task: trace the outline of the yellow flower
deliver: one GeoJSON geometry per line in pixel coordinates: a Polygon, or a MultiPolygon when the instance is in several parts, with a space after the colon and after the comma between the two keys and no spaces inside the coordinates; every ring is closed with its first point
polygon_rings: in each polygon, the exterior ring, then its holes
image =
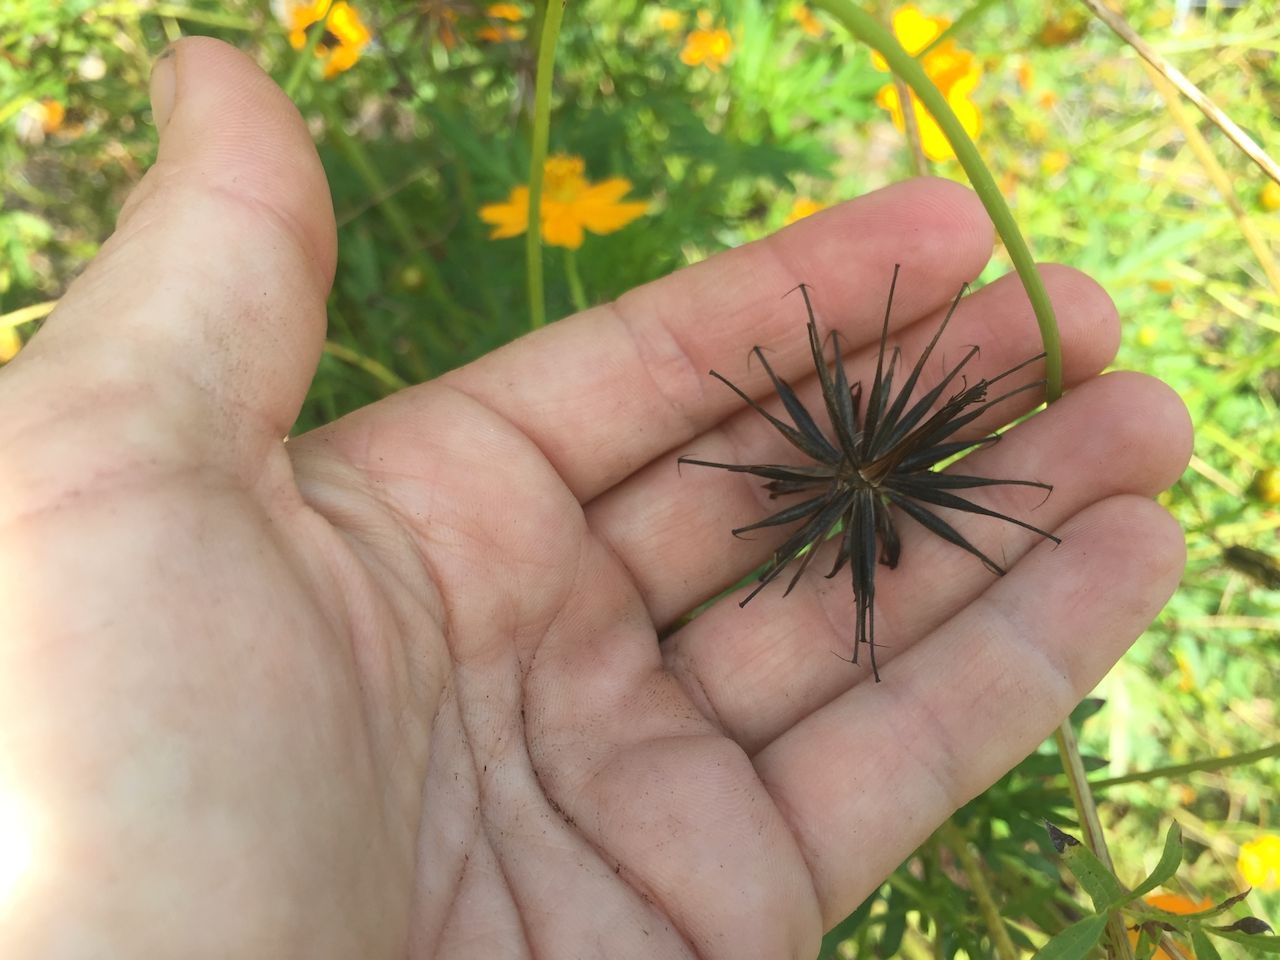
{"type": "Polygon", "coordinates": [[[704,65],[713,72],[718,72],[723,65],[728,62],[734,46],[732,37],[724,27],[712,27],[711,16],[704,11],[699,14],[699,27],[688,35],[680,57],[681,61],[689,66],[704,65]]]}
{"type": "Polygon", "coordinates": [[[1259,202],[1263,209],[1270,211],[1280,209],[1280,185],[1273,180],[1269,180],[1262,188],[1259,195],[1259,202]]]}
{"type": "Polygon", "coordinates": [[[328,79],[353,67],[372,38],[355,8],[343,0],[330,4],[329,0],[284,0],[276,6],[277,14],[290,29],[289,42],[296,49],[303,49],[307,43],[306,31],[314,24],[324,20],[324,35],[315,47],[316,56],[324,60],[323,76],[328,79]]]}
{"type": "Polygon", "coordinates": [[[0,328],[0,364],[4,364],[15,357],[22,346],[22,342],[15,328],[11,327],[0,328]]]}
{"type": "MultiPolygon", "coordinates": [[[[924,56],[921,66],[943,95],[970,137],[976,139],[981,127],[980,113],[969,98],[981,77],[981,67],[974,55],[957,47],[953,40],[947,40],[937,45],[924,56]]],[[[908,4],[896,12],[893,19],[893,30],[905,50],[914,55],[932,43],[951,23],[944,17],[925,17],[914,5],[908,4]]],[[[910,100],[925,155],[934,160],[943,160],[954,156],[954,152],[937,124],[912,92],[910,100]]],[[[904,113],[894,84],[886,84],[878,93],[876,103],[889,112],[897,129],[905,129],[904,113]]],[[[889,72],[888,63],[878,54],[873,53],[873,64],[878,71],[889,72]]]]}
{"type": "MultiPolygon", "coordinates": [[[[1195,689],[1195,675],[1188,657],[1181,652],[1175,652],[1175,661],[1180,673],[1179,688],[1180,692],[1189,692],[1195,689]]],[[[1151,346],[1155,341],[1155,329],[1145,324],[1138,332],[1138,343],[1143,346],[1151,346]]]]}
{"type": "Polygon", "coordinates": [[[826,205],[817,202],[808,197],[797,197],[784,220],[784,225],[788,225],[826,208],[826,205]]]}
{"type": "Polygon", "coordinates": [[[1246,883],[1253,887],[1268,891],[1280,890],[1280,835],[1266,834],[1242,845],[1240,849],[1237,866],[1246,883]]]}
{"type": "Polygon", "coordinates": [[[1053,176],[1065,169],[1070,163],[1070,155],[1064,151],[1058,150],[1051,150],[1046,152],[1041,156],[1040,165],[1042,173],[1048,176],[1053,176]]]}
{"type": "Polygon", "coordinates": [[[1280,468],[1274,467],[1267,467],[1256,474],[1250,487],[1250,491],[1265,503],[1272,504],[1280,504],[1280,468]]]}
{"type": "Polygon", "coordinates": [[[524,13],[517,4],[511,3],[496,3],[489,5],[486,9],[487,16],[498,19],[504,19],[513,22],[517,22],[524,19],[524,13]]]}
{"type": "MultiPolygon", "coordinates": [[[[909,54],[914,56],[931,43],[950,25],[951,21],[944,17],[929,17],[922,14],[914,4],[907,4],[894,13],[892,24],[892,29],[899,42],[909,54]]],[[[891,72],[887,63],[878,52],[872,52],[873,67],[882,72],[891,72]]]]}
{"type": "Polygon", "coordinates": [[[792,6],[790,11],[792,18],[799,23],[804,32],[814,37],[820,37],[824,32],[824,27],[821,21],[817,19],[809,8],[804,3],[797,3],[792,6]]]}
{"type": "MultiPolygon", "coordinates": [[[[910,99],[925,156],[933,160],[945,160],[954,156],[954,152],[948,140],[934,119],[912,92],[910,99]]],[[[962,126],[971,138],[977,138],[981,128],[981,118],[977,108],[967,96],[976,85],[979,74],[975,73],[942,92],[962,126]]],[[[876,103],[889,111],[895,126],[900,130],[905,130],[905,120],[896,88],[888,84],[877,94],[876,103]]]]}
{"type": "MultiPolygon", "coordinates": [[[[585,163],[581,157],[563,154],[549,156],[544,165],[544,179],[540,207],[542,240],[551,245],[577,249],[583,244],[583,229],[601,235],[616,232],[646,212],[648,204],[641,202],[619,202],[632,186],[626,178],[616,177],[592,184],[585,179],[585,163]]],[[[494,227],[490,235],[492,240],[520,235],[528,229],[528,186],[520,186],[513,189],[507,202],[485,205],[478,210],[480,218],[494,227]]]]}
{"type": "Polygon", "coordinates": [[[683,12],[663,8],[659,10],[656,15],[658,27],[664,31],[669,32],[674,32],[683,29],[687,18],[683,12]]]}

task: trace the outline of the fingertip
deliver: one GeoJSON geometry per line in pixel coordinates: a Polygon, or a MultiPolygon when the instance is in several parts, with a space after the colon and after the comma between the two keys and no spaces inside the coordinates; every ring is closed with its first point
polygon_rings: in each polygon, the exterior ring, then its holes
{"type": "Polygon", "coordinates": [[[223,193],[270,212],[290,231],[327,286],[336,266],[336,230],[326,177],[309,131],[294,104],[249,56],[219,39],[188,36],[167,47],[154,64],[151,80],[153,115],[161,137],[156,167],[140,186],[120,216],[123,227],[139,207],[158,203],[188,187],[223,193]]]}

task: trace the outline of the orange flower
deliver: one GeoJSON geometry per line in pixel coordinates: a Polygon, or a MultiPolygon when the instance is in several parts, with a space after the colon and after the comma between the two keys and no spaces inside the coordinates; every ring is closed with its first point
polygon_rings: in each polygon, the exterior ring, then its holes
{"type": "Polygon", "coordinates": [[[824,27],[821,21],[817,19],[809,8],[804,3],[797,3],[792,6],[790,11],[792,18],[798,22],[804,32],[814,37],[820,37],[824,32],[824,27]]]}
{"type": "Polygon", "coordinates": [[[307,45],[307,28],[324,20],[324,36],[315,48],[316,56],[324,60],[323,76],[328,79],[351,68],[359,59],[372,37],[355,8],[344,0],[332,3],[328,0],[278,0],[274,5],[278,17],[290,28],[289,43],[296,49],[301,50],[307,45]]]}
{"type": "MultiPolygon", "coordinates": [[[[950,39],[932,48],[923,58],[921,66],[945,98],[968,135],[976,139],[981,129],[981,116],[970,98],[982,74],[981,67],[972,53],[962,50],[950,39]]],[[[893,31],[908,53],[917,54],[933,43],[951,23],[944,17],[925,17],[914,5],[908,4],[897,11],[893,18],[893,31]]],[[[925,155],[934,160],[943,160],[954,156],[954,151],[934,119],[912,93],[910,99],[925,155]]],[[[890,82],[877,93],[876,103],[888,111],[899,130],[905,129],[905,116],[896,88],[890,82]]],[[[889,72],[888,63],[877,53],[872,53],[873,64],[878,71],[889,72]]]]}
{"type": "Polygon", "coordinates": [[[66,111],[64,106],[61,102],[51,99],[45,99],[40,102],[40,120],[44,134],[51,134],[60,129],[65,119],[66,111]]]}
{"type": "MultiPolygon", "coordinates": [[[[641,202],[619,202],[632,186],[626,178],[616,177],[592,184],[585,179],[585,163],[581,157],[559,154],[547,158],[544,167],[544,178],[540,209],[542,239],[549,245],[578,249],[582,244],[585,230],[600,235],[616,232],[646,212],[648,204],[641,202]]],[[[512,190],[507,202],[485,205],[478,210],[480,218],[494,227],[490,239],[514,237],[528,230],[529,191],[527,186],[518,186],[512,190]]]]}
{"type": "Polygon", "coordinates": [[[704,65],[713,72],[718,72],[724,64],[728,62],[734,46],[732,37],[724,27],[712,27],[711,17],[705,10],[699,13],[699,27],[688,35],[680,57],[682,62],[689,66],[704,65]]]}
{"type": "Polygon", "coordinates": [[[522,40],[526,34],[524,25],[520,23],[526,16],[518,5],[513,3],[493,3],[486,8],[486,15],[492,19],[505,22],[493,23],[479,28],[476,33],[477,39],[491,43],[512,42],[522,40]]]}
{"type": "MultiPolygon", "coordinates": [[[[1175,914],[1189,914],[1207,910],[1213,906],[1213,901],[1207,898],[1198,902],[1179,894],[1156,894],[1144,898],[1144,902],[1150,906],[1175,914]]],[[[1152,960],[1173,960],[1169,953],[1158,947],[1152,956],[1152,960]]],[[[1129,938],[1132,946],[1136,946],[1139,939],[1139,931],[1129,930],[1129,938]]],[[[1184,956],[1192,956],[1189,949],[1178,942],[1184,956]]]]}

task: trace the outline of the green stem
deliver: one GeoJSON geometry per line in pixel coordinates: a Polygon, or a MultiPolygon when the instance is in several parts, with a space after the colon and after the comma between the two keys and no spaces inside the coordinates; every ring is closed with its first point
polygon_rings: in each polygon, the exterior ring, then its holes
{"type": "Polygon", "coordinates": [[[1018,960],[1019,954],[1003,922],[1000,912],[980,863],[970,848],[969,839],[960,829],[953,819],[948,819],[940,829],[941,838],[956,856],[969,882],[970,888],[978,902],[981,913],[989,934],[994,951],[999,960],[1018,960]]]}
{"type": "MultiPolygon", "coordinates": [[[[1106,869],[1115,875],[1115,869],[1106,845],[1105,837],[1080,753],[1074,730],[1068,717],[1054,734],[1070,791],[1087,846],[1095,853],[1106,869]]],[[[1133,960],[1132,948],[1128,940],[1122,916],[1114,911],[1108,918],[1107,932],[1110,943],[1107,953],[1109,960],[1133,960]]]]}
{"type": "Polygon", "coordinates": [[[312,61],[315,50],[324,32],[328,14],[328,4],[325,11],[318,21],[307,28],[307,42],[303,49],[299,51],[296,59],[283,87],[285,93],[292,101],[305,74],[308,64],[312,61]]]}
{"type": "Polygon", "coordinates": [[[542,262],[541,203],[544,168],[548,147],[551,86],[554,70],[555,49],[564,9],[564,0],[551,0],[547,4],[540,34],[535,86],[534,116],[531,149],[528,206],[528,227],[526,239],[527,282],[531,328],[536,329],[546,324],[542,262]]]}
{"type": "Polygon", "coordinates": [[[588,304],[585,291],[577,265],[575,250],[566,247],[565,256],[565,270],[571,298],[575,310],[582,311],[587,310],[588,304]]]}
{"type": "Polygon", "coordinates": [[[364,371],[380,382],[391,392],[395,392],[408,386],[408,383],[378,361],[335,341],[325,340],[324,352],[364,371]]]}
{"type": "MultiPolygon", "coordinates": [[[[1033,307],[1046,353],[1046,392],[1049,403],[1055,401],[1062,394],[1062,364],[1060,340],[1052,305],[1026,243],[993,178],[969,136],[943,96],[919,64],[899,43],[891,32],[849,0],[814,0],[814,5],[833,15],[856,37],[877,51],[896,74],[902,77],[932,116],[946,136],[1003,241],[1033,307]]],[[[904,112],[911,104],[903,104],[904,112]]]]}
{"type": "Polygon", "coordinates": [[[1094,789],[1106,788],[1127,783],[1144,782],[1167,777],[1180,777],[1190,773],[1211,771],[1250,764],[1265,759],[1280,756],[1280,742],[1257,750],[1235,754],[1230,756],[1204,759],[1182,764],[1166,766],[1119,776],[1090,780],[1090,786],[1094,789]]]}

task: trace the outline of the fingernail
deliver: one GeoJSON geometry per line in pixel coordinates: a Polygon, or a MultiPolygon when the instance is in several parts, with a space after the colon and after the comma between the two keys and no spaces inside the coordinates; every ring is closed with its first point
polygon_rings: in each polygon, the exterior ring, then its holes
{"type": "Polygon", "coordinates": [[[157,58],[152,69],[150,81],[150,94],[154,123],[161,134],[167,124],[175,104],[176,94],[176,46],[170,45],[157,58]]]}

